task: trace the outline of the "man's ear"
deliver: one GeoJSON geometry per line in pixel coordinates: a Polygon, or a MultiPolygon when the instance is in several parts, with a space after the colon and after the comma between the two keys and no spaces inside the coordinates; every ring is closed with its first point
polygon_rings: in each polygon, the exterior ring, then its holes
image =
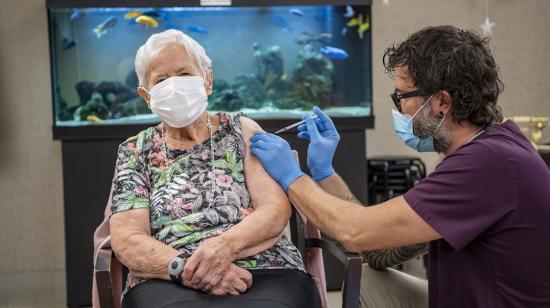
{"type": "Polygon", "coordinates": [[[213,86],[213,70],[210,69],[206,74],[205,83],[204,85],[208,96],[212,94],[213,86]]]}
{"type": "Polygon", "coordinates": [[[450,94],[445,90],[442,90],[437,94],[438,102],[434,109],[437,113],[437,114],[442,116],[447,114],[451,112],[452,103],[452,99],[450,94]]]}
{"type": "Polygon", "coordinates": [[[147,104],[149,109],[151,109],[150,104],[150,96],[147,92],[144,87],[138,87],[137,90],[138,94],[145,100],[147,104]]]}

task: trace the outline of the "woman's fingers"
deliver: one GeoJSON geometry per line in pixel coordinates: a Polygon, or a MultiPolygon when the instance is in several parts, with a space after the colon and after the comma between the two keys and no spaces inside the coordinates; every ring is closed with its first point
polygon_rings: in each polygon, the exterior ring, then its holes
{"type": "Polygon", "coordinates": [[[184,277],[186,280],[191,282],[193,278],[195,271],[197,268],[200,262],[200,260],[197,256],[193,255],[191,257],[187,258],[185,264],[183,272],[184,273],[184,277]]]}
{"type": "Polygon", "coordinates": [[[233,287],[240,293],[241,293],[245,292],[248,288],[246,283],[238,277],[235,277],[235,278],[232,282],[233,287]]]}

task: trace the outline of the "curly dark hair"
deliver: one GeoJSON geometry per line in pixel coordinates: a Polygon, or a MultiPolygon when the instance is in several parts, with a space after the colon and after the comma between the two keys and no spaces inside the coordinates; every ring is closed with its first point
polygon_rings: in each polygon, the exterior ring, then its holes
{"type": "Polygon", "coordinates": [[[462,30],[450,25],[446,26],[427,27],[409,36],[407,40],[397,45],[393,45],[385,50],[383,58],[383,64],[392,79],[396,68],[406,66],[410,76],[417,88],[431,94],[445,89],[452,97],[452,106],[451,111],[454,121],[459,123],[465,120],[478,127],[485,127],[489,125],[502,122],[503,118],[501,110],[497,103],[498,96],[503,89],[503,84],[499,77],[498,70],[489,48],[487,38],[481,38],[475,31],[462,30]]]}

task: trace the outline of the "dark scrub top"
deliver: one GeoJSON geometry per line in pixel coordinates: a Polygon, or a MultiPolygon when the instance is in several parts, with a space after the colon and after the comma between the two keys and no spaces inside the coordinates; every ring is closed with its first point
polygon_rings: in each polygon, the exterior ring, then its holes
{"type": "Polygon", "coordinates": [[[490,126],[482,134],[447,157],[437,166],[436,170],[415,187],[404,195],[405,200],[427,223],[441,235],[442,239],[430,242],[428,278],[430,307],[490,308],[495,307],[550,307],[550,171],[535,149],[511,120],[502,124],[490,126]]]}

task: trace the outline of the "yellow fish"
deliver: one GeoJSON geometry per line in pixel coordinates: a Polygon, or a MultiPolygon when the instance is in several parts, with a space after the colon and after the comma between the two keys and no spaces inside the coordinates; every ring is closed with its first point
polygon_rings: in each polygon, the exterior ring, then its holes
{"type": "Polygon", "coordinates": [[[363,33],[370,28],[370,25],[369,20],[370,19],[366,18],[365,22],[359,25],[358,32],[360,39],[364,38],[363,37],[363,33]]]}
{"type": "Polygon", "coordinates": [[[154,18],[144,15],[138,17],[134,20],[138,23],[142,24],[142,25],[151,27],[155,28],[159,26],[159,23],[154,18]]]}
{"type": "Polygon", "coordinates": [[[124,19],[128,20],[129,19],[134,19],[138,17],[143,14],[139,11],[131,11],[129,12],[124,15],[124,19]]]}
{"type": "Polygon", "coordinates": [[[102,119],[95,115],[88,115],[86,118],[87,121],[95,123],[102,122],[102,119]]]}
{"type": "Polygon", "coordinates": [[[363,18],[361,14],[357,17],[355,17],[350,20],[347,24],[348,27],[354,27],[359,25],[362,24],[363,18]]]}

